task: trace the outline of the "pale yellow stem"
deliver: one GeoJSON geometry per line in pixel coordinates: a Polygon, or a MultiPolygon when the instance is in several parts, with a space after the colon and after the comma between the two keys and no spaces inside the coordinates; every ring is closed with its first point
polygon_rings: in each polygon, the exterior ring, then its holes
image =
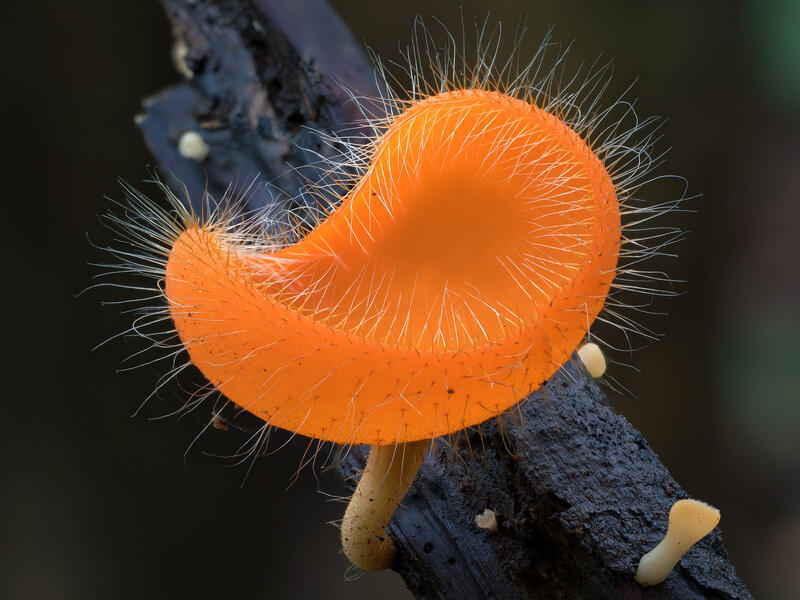
{"type": "Polygon", "coordinates": [[[430,439],[402,444],[371,447],[366,467],[348,505],[341,526],[342,545],[345,554],[352,563],[363,570],[382,570],[392,566],[395,554],[394,544],[385,531],[389,521],[409,488],[431,444],[430,439]]]}
{"type": "Polygon", "coordinates": [[[636,581],[644,585],[653,585],[663,582],[674,568],[689,548],[712,531],[720,521],[720,512],[715,508],[702,502],[691,499],[683,499],[674,503],[670,511],[667,531],[664,538],[656,547],[641,558],[635,576],[636,581]]]}

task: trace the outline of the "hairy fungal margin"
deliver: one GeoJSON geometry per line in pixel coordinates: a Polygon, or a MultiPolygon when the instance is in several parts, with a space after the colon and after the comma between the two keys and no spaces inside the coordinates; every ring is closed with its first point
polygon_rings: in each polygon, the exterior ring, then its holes
{"type": "Polygon", "coordinates": [[[374,135],[370,138],[323,135],[324,141],[341,149],[341,159],[330,163],[326,182],[307,194],[321,202],[338,188],[341,198],[310,231],[275,233],[286,216],[242,215],[230,197],[203,215],[191,215],[163,185],[171,208],[164,211],[130,188],[126,215],[108,217],[127,248],[110,250],[123,262],[111,267],[158,280],[154,291],[166,304],[146,308],[134,331],[141,332],[149,325],[174,346],[167,381],[185,367],[174,358],[184,350],[209,381],[209,387],[187,404],[193,409],[207,393],[217,393],[275,427],[338,444],[368,443],[377,446],[428,439],[463,429],[510,410],[548,379],[578,348],[595,320],[607,321],[628,332],[646,335],[624,311],[630,303],[620,295],[669,293],[662,274],[647,271],[642,265],[680,237],[680,232],[649,223],[677,206],[680,199],[653,207],[635,196],[657,160],[650,153],[655,121],[637,119],[631,104],[621,101],[599,108],[609,79],[606,68],[590,69],[581,76],[563,78],[563,54],[551,59],[548,39],[527,66],[498,61],[499,32],[479,29],[477,65],[467,64],[450,37],[443,47],[434,45],[432,34],[420,24],[407,57],[408,90],[395,95],[383,63],[375,61],[388,93],[378,100],[354,97],[374,135]]]}

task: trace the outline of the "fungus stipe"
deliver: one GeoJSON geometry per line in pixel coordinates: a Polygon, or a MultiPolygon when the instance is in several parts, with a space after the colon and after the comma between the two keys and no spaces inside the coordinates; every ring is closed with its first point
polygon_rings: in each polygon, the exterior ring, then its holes
{"type": "Polygon", "coordinates": [[[393,542],[385,533],[385,528],[411,484],[431,444],[428,440],[404,444],[375,447],[370,453],[366,467],[362,474],[357,487],[349,503],[342,521],[341,532],[343,550],[351,563],[364,570],[382,570],[392,566],[395,553],[393,542]]]}
{"type": "Polygon", "coordinates": [[[661,542],[649,552],[642,556],[635,575],[635,580],[642,585],[653,585],[663,582],[689,548],[711,532],[720,520],[720,512],[715,508],[703,502],[691,499],[683,499],[674,503],[670,511],[667,531],[661,542]]]}
{"type": "MultiPolygon", "coordinates": [[[[604,111],[597,107],[608,82],[605,68],[559,82],[560,54],[552,68],[544,68],[547,40],[525,68],[513,57],[498,69],[499,30],[478,29],[478,64],[467,64],[451,38],[441,50],[421,24],[407,58],[412,90],[403,95],[393,94],[381,62],[377,66],[388,95],[373,102],[354,96],[375,135],[368,141],[323,135],[323,140],[343,151],[340,163],[331,163],[330,178],[343,189],[339,203],[305,235],[275,235],[265,215],[242,216],[229,197],[206,215],[190,214],[162,183],[173,212],[166,213],[130,187],[125,215],[107,217],[127,247],[109,249],[123,264],[109,265],[110,274],[126,271],[158,281],[152,289],[165,305],[146,308],[133,332],[173,325],[165,335],[178,337],[170,361],[184,350],[218,393],[271,426],[336,444],[371,444],[370,458],[342,527],[344,553],[365,570],[390,565],[392,544],[383,531],[434,438],[464,429],[512,409],[558,370],[579,346],[598,317],[629,333],[639,331],[633,321],[614,310],[620,293],[664,294],[662,273],[643,270],[640,264],[680,237],[680,231],[650,226],[651,219],[674,208],[680,200],[642,207],[634,196],[654,163],[650,153],[653,120],[638,120],[630,104],[620,100],[604,111]]],[[[321,184],[310,196],[323,199],[331,184],[321,184]]],[[[174,367],[164,381],[179,373],[185,365],[174,367]]],[[[167,344],[149,332],[156,348],[167,344]]]]}

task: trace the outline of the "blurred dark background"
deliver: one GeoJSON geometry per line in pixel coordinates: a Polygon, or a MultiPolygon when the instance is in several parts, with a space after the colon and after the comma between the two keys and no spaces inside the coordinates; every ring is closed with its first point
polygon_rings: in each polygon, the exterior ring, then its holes
{"type": "MultiPolygon", "coordinates": [[[[344,582],[348,562],[339,554],[338,531],[325,523],[340,518],[345,506],[328,500],[344,490],[333,474],[308,469],[287,489],[306,446],[300,440],[255,463],[243,486],[248,467],[212,457],[216,437],[183,455],[209,415],[149,420],[177,408],[179,392],[167,392],[130,417],[153,389],[158,373],[152,369],[116,374],[129,349],[121,340],[91,353],[90,348],[127,327],[114,307],[101,308],[102,293],[75,294],[90,285],[94,271],[87,263],[103,259],[85,236],[102,243],[108,238],[96,218],[110,207],[104,195],[121,198],[117,177],[136,183],[147,177],[151,160],[132,120],[144,98],[180,78],[170,67],[170,31],[156,0],[15,3],[6,7],[0,25],[0,105],[4,140],[1,165],[5,194],[3,314],[5,393],[0,465],[0,597],[33,599],[112,598],[408,598],[401,580],[392,573],[368,574],[354,582],[344,582]]],[[[646,3],[532,0],[491,2],[492,16],[513,27],[526,15],[530,30],[523,52],[533,53],[550,24],[575,58],[614,60],[613,99],[633,82],[640,115],[668,115],[659,149],[672,148],[662,172],[687,177],[694,212],[673,216],[691,235],[677,249],[679,257],[664,264],[682,296],[657,300],[652,309],[669,314],[649,324],[664,335],[662,341],[612,359],[635,367],[612,366],[612,373],[629,391],[608,393],[616,408],[638,427],[688,493],[721,508],[723,535],[733,563],[758,599],[800,598],[800,240],[800,3],[787,0],[646,3]]],[[[397,42],[408,43],[415,14],[440,17],[451,29],[461,29],[458,6],[417,1],[391,4],[338,0],[332,3],[356,35],[384,57],[397,57],[397,42]]],[[[485,15],[488,3],[461,2],[466,20],[485,15]]],[[[654,188],[655,196],[680,193],[680,189],[654,188]]]]}

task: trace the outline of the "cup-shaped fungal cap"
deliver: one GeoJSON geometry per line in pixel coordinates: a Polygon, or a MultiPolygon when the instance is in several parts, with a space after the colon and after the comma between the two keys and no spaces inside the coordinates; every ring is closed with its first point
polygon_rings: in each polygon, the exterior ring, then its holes
{"type": "Polygon", "coordinates": [[[636,581],[644,585],[654,585],[664,581],[688,549],[714,529],[720,520],[720,512],[715,508],[700,501],[689,499],[683,499],[674,503],[670,511],[667,533],[661,542],[652,550],[644,555],[639,563],[635,577],[636,581]]]}
{"type": "Polygon", "coordinates": [[[338,209],[298,243],[270,252],[255,251],[203,224],[188,228],[174,243],[166,269],[166,292],[175,326],[194,363],[232,401],[275,426],[339,443],[383,444],[427,439],[476,424],[505,411],[541,385],[569,358],[602,308],[615,273],[620,245],[620,211],[612,179],[591,147],[561,119],[529,103],[498,92],[460,89],[416,101],[393,121],[376,144],[370,167],[338,209]]]}

